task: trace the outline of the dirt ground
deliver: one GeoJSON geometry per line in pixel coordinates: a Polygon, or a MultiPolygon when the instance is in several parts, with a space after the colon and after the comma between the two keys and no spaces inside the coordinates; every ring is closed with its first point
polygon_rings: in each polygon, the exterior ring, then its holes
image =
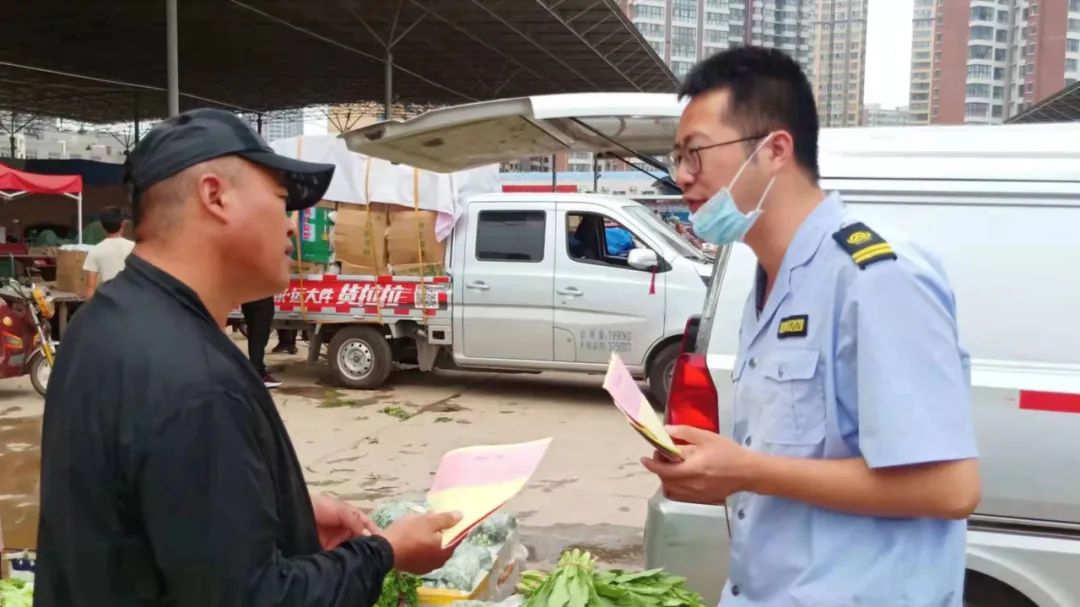
{"type": "MultiPolygon", "coordinates": [[[[386,388],[372,392],[343,390],[322,384],[324,368],[305,365],[303,347],[299,356],[270,356],[267,361],[284,386],[274,391],[279,409],[292,438],[312,491],[328,492],[366,509],[388,499],[423,495],[442,453],[458,447],[555,437],[545,461],[525,490],[506,507],[518,516],[532,565],[552,564],[566,547],[590,549],[608,565],[643,566],[642,533],[647,501],[658,485],[637,461],[650,450],[628,427],[601,388],[601,377],[557,374],[527,375],[403,371],[394,374],[386,388]]],[[[43,401],[24,379],[0,380],[0,517],[8,548],[19,548],[36,530],[36,497],[38,484],[40,423],[43,401]]]]}

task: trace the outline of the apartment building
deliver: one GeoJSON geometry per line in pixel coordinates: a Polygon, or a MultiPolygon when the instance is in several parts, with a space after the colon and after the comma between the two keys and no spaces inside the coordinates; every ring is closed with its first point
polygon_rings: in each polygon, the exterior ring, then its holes
{"type": "Polygon", "coordinates": [[[821,126],[833,127],[858,126],[865,124],[863,113],[863,99],[865,84],[865,71],[868,0],[818,0],[814,32],[814,68],[809,72],[814,86],[821,126]]]}
{"type": "Polygon", "coordinates": [[[905,126],[911,124],[911,115],[908,107],[890,108],[886,108],[878,104],[866,104],[863,109],[863,118],[862,125],[870,127],[881,126],[905,126]]]}
{"type": "Polygon", "coordinates": [[[914,0],[910,97],[909,102],[913,122],[919,124],[997,124],[1007,120],[1080,78],[1080,0],[914,0]]]}
{"type": "Polygon", "coordinates": [[[853,126],[861,123],[865,65],[867,0],[627,0],[625,6],[630,19],[678,77],[684,77],[697,61],[733,46],[750,44],[781,49],[797,60],[813,83],[818,102],[822,124],[828,126],[853,126]]]}

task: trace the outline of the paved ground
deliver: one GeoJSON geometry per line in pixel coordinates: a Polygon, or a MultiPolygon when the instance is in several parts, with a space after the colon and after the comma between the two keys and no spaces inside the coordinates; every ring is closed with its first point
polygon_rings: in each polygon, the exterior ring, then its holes
{"type": "MultiPolygon", "coordinates": [[[[550,564],[567,547],[586,547],[611,565],[643,566],[642,532],[647,500],[657,486],[637,461],[649,449],[624,423],[601,388],[600,376],[399,372],[385,389],[373,392],[340,390],[320,384],[321,369],[304,366],[300,357],[271,356],[269,361],[285,386],[274,393],[312,490],[332,493],[365,508],[397,496],[423,495],[442,453],[460,446],[521,441],[553,436],[555,440],[540,470],[526,489],[508,507],[519,517],[533,563],[550,564]]],[[[25,380],[0,380],[0,514],[12,548],[12,518],[35,518],[30,506],[37,487],[38,447],[42,401],[25,380]]]]}

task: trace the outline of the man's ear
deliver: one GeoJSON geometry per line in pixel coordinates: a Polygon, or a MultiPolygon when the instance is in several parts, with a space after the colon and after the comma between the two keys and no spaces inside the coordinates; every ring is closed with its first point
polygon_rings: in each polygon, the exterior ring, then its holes
{"type": "Polygon", "coordinates": [[[222,175],[213,171],[209,171],[199,176],[196,185],[196,192],[202,209],[220,221],[226,221],[226,208],[230,185],[227,179],[222,175]]]}
{"type": "Polygon", "coordinates": [[[794,142],[790,133],[784,130],[780,130],[774,132],[762,151],[762,155],[766,158],[770,168],[777,171],[786,166],[794,161],[794,142]]]}

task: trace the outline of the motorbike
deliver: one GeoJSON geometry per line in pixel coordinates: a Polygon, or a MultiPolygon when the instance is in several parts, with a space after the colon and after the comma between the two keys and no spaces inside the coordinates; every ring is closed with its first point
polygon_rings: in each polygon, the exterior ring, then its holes
{"type": "Polygon", "coordinates": [[[7,279],[6,283],[0,283],[0,379],[28,375],[35,390],[42,396],[46,394],[49,377],[54,363],[57,344],[50,339],[50,321],[55,311],[43,286],[33,284],[25,285],[14,279],[7,279]]]}

